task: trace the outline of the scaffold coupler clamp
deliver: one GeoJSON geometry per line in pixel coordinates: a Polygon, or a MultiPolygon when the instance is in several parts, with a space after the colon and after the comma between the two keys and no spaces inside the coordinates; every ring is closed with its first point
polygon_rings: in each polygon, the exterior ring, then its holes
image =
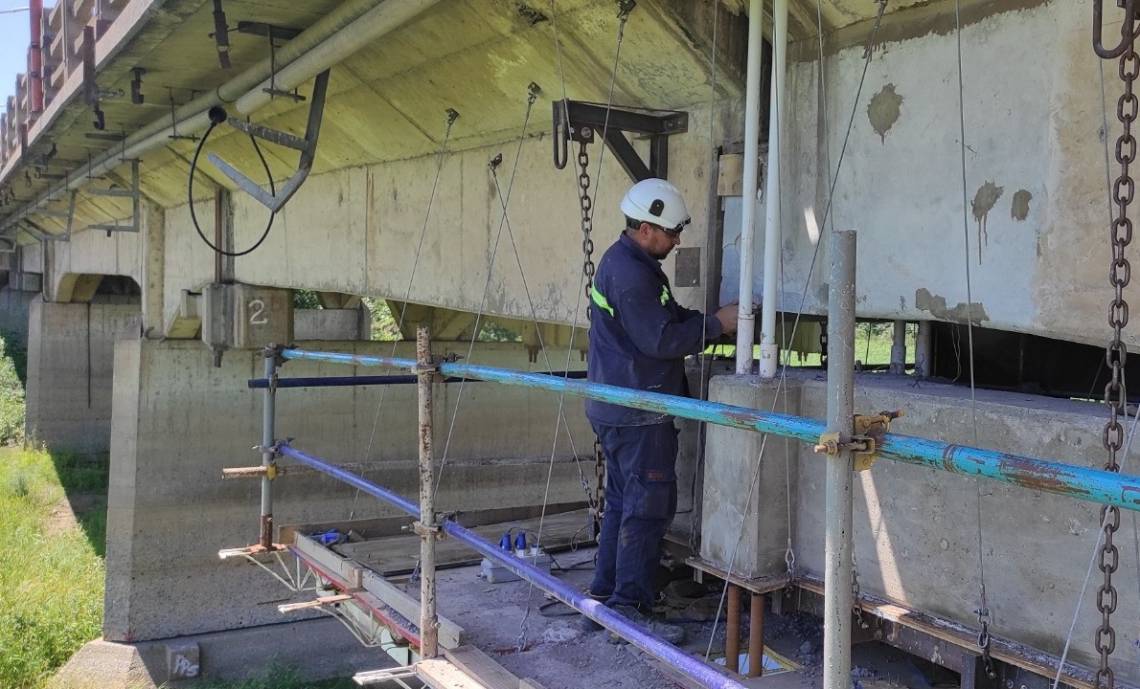
{"type": "Polygon", "coordinates": [[[411,524],[412,531],[419,536],[424,537],[433,537],[437,540],[443,540],[446,534],[439,525],[429,526],[424,525],[421,521],[417,520],[411,524]]]}
{"type": "Polygon", "coordinates": [[[839,432],[824,433],[820,437],[819,442],[814,448],[815,452],[834,456],[844,450],[853,452],[853,470],[859,472],[870,470],[877,458],[883,438],[890,428],[890,422],[904,415],[901,410],[881,412],[873,415],[864,415],[856,414],[853,418],[853,433],[847,443],[842,442],[839,432]]]}

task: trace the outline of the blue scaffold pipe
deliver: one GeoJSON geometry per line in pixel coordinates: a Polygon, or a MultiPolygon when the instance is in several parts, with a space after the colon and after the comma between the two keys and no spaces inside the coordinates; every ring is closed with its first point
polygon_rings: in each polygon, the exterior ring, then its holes
{"type": "MultiPolygon", "coordinates": [[[[1101,504],[1111,505],[1140,512],[1140,477],[1013,454],[889,433],[879,443],[879,454],[885,459],[923,466],[949,472],[979,477],[1101,504]]],[[[815,444],[826,428],[822,422],[807,418],[743,407],[526,372],[447,361],[439,366],[441,374],[539,389],[730,427],[777,435],[815,444]]],[[[316,352],[288,349],[282,355],[288,359],[309,359],[359,365],[414,369],[415,360],[316,352]]]]}
{"type": "MultiPolygon", "coordinates": [[[[416,375],[350,376],[301,377],[277,378],[276,385],[277,389],[300,388],[345,387],[403,385],[415,385],[419,379],[416,375]]],[[[270,380],[266,378],[254,378],[247,381],[248,389],[265,389],[269,387],[270,380]]],[[[585,378],[586,371],[570,371],[566,372],[554,372],[547,375],[577,379],[585,378]]],[[[442,380],[445,385],[460,382],[467,379],[456,377],[448,377],[442,380]]],[[[468,382],[485,382],[471,378],[468,382]]]]}
{"type": "MultiPolygon", "coordinates": [[[[667,664],[702,686],[714,689],[745,689],[744,685],[726,673],[683,651],[646,631],[612,609],[582,594],[564,582],[491,543],[450,519],[445,519],[441,527],[446,533],[485,557],[505,567],[521,578],[535,585],[655,658],[667,664]]],[[[416,505],[391,491],[321,459],[295,449],[285,442],[277,446],[279,453],[336,478],[392,505],[416,519],[421,517],[416,505]]]]}

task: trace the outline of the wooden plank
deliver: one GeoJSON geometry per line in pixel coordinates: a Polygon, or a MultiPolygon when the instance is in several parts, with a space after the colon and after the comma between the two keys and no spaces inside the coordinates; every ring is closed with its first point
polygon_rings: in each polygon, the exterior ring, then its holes
{"type": "MultiPolygon", "coordinates": [[[[869,594],[863,594],[857,602],[862,609],[877,616],[966,649],[976,648],[977,632],[966,627],[960,623],[913,610],[897,603],[869,594]]],[[[991,636],[991,657],[1050,679],[1055,677],[1060,658],[1014,641],[991,636]]],[[[1095,689],[1095,680],[1093,672],[1067,661],[1062,672],[1061,682],[1080,689],[1095,689]]],[[[801,588],[824,596],[823,581],[813,577],[802,577],[796,582],[801,588]]]]}
{"type": "Polygon", "coordinates": [[[336,554],[308,537],[295,533],[293,544],[301,553],[312,559],[324,568],[341,577],[347,584],[350,589],[359,589],[363,587],[363,569],[351,561],[336,554]]]}
{"type": "Polygon", "coordinates": [[[686,564],[695,569],[712,575],[723,580],[727,579],[731,583],[753,593],[761,594],[786,588],[789,584],[790,578],[786,573],[767,577],[749,578],[742,577],[736,574],[730,574],[717,566],[695,557],[691,557],[686,560],[686,564]]]}
{"type": "MultiPolygon", "coordinates": [[[[404,535],[414,520],[410,515],[378,518],[319,522],[285,525],[280,527],[279,537],[282,543],[290,544],[293,533],[310,534],[324,532],[333,529],[346,533],[352,530],[369,540],[389,536],[404,535]]],[[[454,516],[459,523],[469,528],[485,525],[533,519],[541,515],[541,506],[523,506],[507,508],[497,508],[455,512],[454,516]]],[[[547,517],[583,509],[585,505],[581,502],[551,504],[547,508],[547,517]]]]}
{"type": "Polygon", "coordinates": [[[519,689],[520,683],[518,678],[476,647],[468,645],[452,650],[445,650],[444,654],[447,659],[468,675],[478,680],[489,689],[519,689]]]}
{"type": "MultiPolygon", "coordinates": [[[[341,545],[337,547],[340,552],[372,570],[386,576],[401,574],[412,571],[419,556],[419,543],[417,537],[409,535],[388,537],[341,545]]],[[[584,538],[587,512],[581,510],[546,516],[543,526],[543,546],[549,551],[557,552],[568,547],[577,534],[580,539],[584,538]]],[[[437,543],[437,567],[444,568],[478,563],[482,559],[465,545],[446,538],[437,543]]],[[[532,519],[506,524],[492,524],[471,529],[490,542],[497,543],[502,534],[508,526],[521,527],[532,532],[538,532],[538,519],[532,519]]]]}
{"type": "Polygon", "coordinates": [[[416,665],[417,675],[426,682],[434,689],[499,689],[490,687],[469,676],[446,659],[437,658],[421,660],[416,665]]]}
{"type": "MultiPolygon", "coordinates": [[[[343,580],[351,591],[365,590],[388,607],[414,624],[419,624],[419,601],[373,572],[365,570],[352,561],[336,553],[305,536],[294,533],[294,547],[303,555],[313,561],[322,568],[343,580]]],[[[460,645],[463,632],[462,628],[452,621],[440,615],[438,619],[439,625],[439,643],[446,648],[454,648],[460,645]]]]}
{"type": "Polygon", "coordinates": [[[347,601],[352,599],[352,596],[345,594],[320,597],[311,601],[279,605],[277,610],[282,613],[319,608],[325,605],[347,601]]]}
{"type": "MultiPolygon", "coordinates": [[[[420,609],[419,600],[387,581],[381,576],[368,570],[364,574],[364,588],[381,600],[404,617],[418,624],[420,609]]],[[[462,642],[463,632],[462,627],[442,615],[436,615],[439,624],[438,637],[439,644],[446,649],[458,648],[462,642]]]]}

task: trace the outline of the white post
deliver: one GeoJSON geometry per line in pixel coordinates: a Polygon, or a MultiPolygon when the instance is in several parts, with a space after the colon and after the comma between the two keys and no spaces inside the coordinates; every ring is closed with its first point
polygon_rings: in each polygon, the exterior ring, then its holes
{"type": "Polygon", "coordinates": [[[741,374],[751,373],[752,361],[752,348],[755,332],[755,317],[752,309],[753,293],[752,283],[756,195],[758,188],[760,91],[763,4],[762,0],[750,0],[747,57],[744,158],[743,163],[742,210],[740,240],[739,302],[736,356],[736,373],[741,374]]]}
{"type": "Polygon", "coordinates": [[[773,15],[773,55],[769,122],[768,153],[765,200],[766,206],[764,263],[760,355],[760,377],[766,379],[775,378],[778,366],[778,345],[775,338],[776,322],[777,288],[779,280],[781,237],[781,166],[781,140],[780,123],[783,118],[788,16],[788,0],[774,0],[773,15]]]}

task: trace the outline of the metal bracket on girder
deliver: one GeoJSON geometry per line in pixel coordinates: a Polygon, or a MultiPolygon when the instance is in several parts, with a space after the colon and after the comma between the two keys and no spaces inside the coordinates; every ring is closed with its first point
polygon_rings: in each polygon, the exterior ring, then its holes
{"type": "Polygon", "coordinates": [[[109,238],[113,232],[138,232],[140,223],[139,161],[134,158],[131,162],[131,186],[130,190],[117,189],[91,190],[87,193],[91,195],[111,197],[128,198],[132,199],[132,211],[131,222],[127,224],[110,223],[94,224],[87,226],[91,229],[104,230],[109,238]]]}
{"type": "Polygon", "coordinates": [[[208,154],[208,159],[232,181],[274,213],[278,212],[298,190],[311,170],[315,155],[323,113],[330,71],[326,70],[316,77],[311,99],[306,132],[304,138],[266,127],[234,119],[226,120],[234,127],[254,137],[300,151],[300,158],[297,171],[280,187],[276,194],[268,192],[214,153],[208,154]]]}
{"type": "Polygon", "coordinates": [[[47,209],[42,209],[35,212],[39,215],[55,218],[65,221],[65,232],[63,236],[52,235],[51,239],[57,241],[70,241],[72,233],[77,193],[77,191],[73,190],[69,192],[68,210],[66,212],[47,209]]]}
{"type": "Polygon", "coordinates": [[[652,177],[666,179],[668,171],[668,136],[687,132],[688,114],[681,111],[626,108],[582,101],[560,100],[552,102],[554,162],[557,169],[563,169],[568,161],[568,142],[593,143],[596,133],[605,132],[605,142],[628,175],[637,182],[652,177]],[[643,160],[626,137],[626,132],[648,136],[650,141],[650,158],[648,164],[643,160]]]}

